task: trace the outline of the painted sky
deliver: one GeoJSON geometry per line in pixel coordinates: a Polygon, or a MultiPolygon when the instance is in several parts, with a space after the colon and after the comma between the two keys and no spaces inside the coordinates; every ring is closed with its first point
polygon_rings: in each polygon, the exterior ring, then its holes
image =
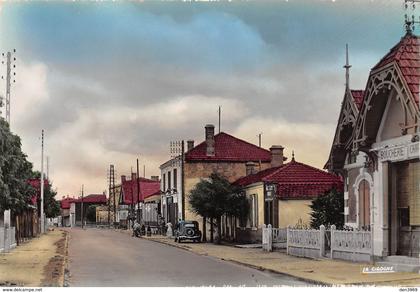
{"type": "Polygon", "coordinates": [[[169,158],[169,140],[192,139],[200,143],[204,138],[204,124],[217,124],[217,107],[223,106],[222,130],[253,143],[258,143],[257,133],[263,132],[262,145],[267,148],[274,144],[282,144],[288,157],[294,149],[297,160],[319,167],[325,163],[333,137],[344,90],[345,43],[350,44],[351,88],[363,90],[370,70],[404,34],[402,0],[288,1],[177,2],[0,2],[0,51],[17,50],[17,81],[12,90],[11,129],[21,136],[24,150],[36,169],[40,168],[40,132],[43,127],[46,132],[46,152],[50,159],[50,176],[60,195],[78,195],[82,183],[88,193],[100,193],[107,188],[106,172],[109,164],[114,164],[118,175],[129,174],[132,166],[135,170],[135,158],[140,157],[141,170],[146,164],[146,176],[159,174],[159,165],[169,158]]]}

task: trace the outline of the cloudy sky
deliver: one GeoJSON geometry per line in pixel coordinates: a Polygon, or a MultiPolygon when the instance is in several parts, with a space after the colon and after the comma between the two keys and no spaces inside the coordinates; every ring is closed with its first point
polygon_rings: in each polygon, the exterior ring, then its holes
{"type": "MultiPolygon", "coordinates": [[[[50,159],[50,176],[60,195],[78,195],[82,183],[88,193],[100,193],[107,188],[106,172],[109,164],[114,164],[118,175],[129,174],[132,166],[135,170],[135,158],[140,157],[141,170],[146,164],[146,176],[159,174],[159,165],[169,157],[169,140],[193,139],[197,142],[204,140],[204,124],[217,124],[217,107],[222,106],[222,130],[253,143],[258,143],[257,133],[263,132],[262,145],[267,148],[274,144],[282,144],[288,157],[294,149],[297,160],[319,167],[325,164],[334,133],[344,89],[345,44],[350,43],[351,88],[364,89],[370,68],[404,35],[402,0],[318,0],[258,1],[222,2],[65,2],[0,2],[0,51],[17,50],[16,84],[12,88],[11,129],[22,137],[23,148],[36,169],[40,169],[40,131],[46,129],[46,152],[50,159]]],[[[4,93],[5,84],[1,82],[0,87],[4,93]]]]}

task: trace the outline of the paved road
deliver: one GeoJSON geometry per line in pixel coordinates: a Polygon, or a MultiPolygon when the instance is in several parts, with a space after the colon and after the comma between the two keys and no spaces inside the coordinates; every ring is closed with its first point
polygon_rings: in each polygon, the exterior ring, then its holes
{"type": "Polygon", "coordinates": [[[68,229],[70,233],[69,250],[69,264],[70,276],[68,281],[70,286],[97,286],[101,287],[112,286],[123,286],[127,287],[142,286],[277,286],[283,285],[292,286],[307,286],[309,284],[290,277],[256,270],[210,257],[194,254],[190,252],[159,243],[132,237],[128,234],[106,229],[86,229],[75,228],[68,229]]]}

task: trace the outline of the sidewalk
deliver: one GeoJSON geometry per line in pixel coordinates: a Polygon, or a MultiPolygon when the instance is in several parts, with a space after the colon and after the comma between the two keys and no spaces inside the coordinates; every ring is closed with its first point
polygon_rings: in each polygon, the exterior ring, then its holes
{"type": "Polygon", "coordinates": [[[187,250],[202,255],[210,256],[260,269],[289,275],[321,285],[366,285],[389,286],[420,286],[420,275],[413,273],[364,274],[361,273],[362,268],[371,265],[358,263],[352,263],[343,261],[323,259],[315,260],[290,256],[283,252],[264,252],[259,248],[240,248],[223,245],[218,245],[207,243],[175,243],[173,239],[169,239],[163,236],[155,236],[151,237],[141,237],[146,239],[166,244],[187,250]]]}
{"type": "Polygon", "coordinates": [[[8,253],[0,253],[0,286],[28,286],[32,287],[45,286],[62,286],[64,281],[64,265],[66,257],[67,243],[67,239],[65,231],[55,229],[39,237],[30,240],[22,244],[8,253]]]}

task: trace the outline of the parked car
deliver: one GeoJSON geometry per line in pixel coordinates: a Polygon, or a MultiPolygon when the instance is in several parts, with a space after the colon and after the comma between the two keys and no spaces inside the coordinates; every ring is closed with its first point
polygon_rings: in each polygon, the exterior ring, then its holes
{"type": "Polygon", "coordinates": [[[177,225],[175,232],[175,242],[179,242],[180,243],[185,240],[191,240],[195,242],[200,242],[201,240],[201,231],[199,230],[199,226],[197,221],[180,221],[177,225]]]}

